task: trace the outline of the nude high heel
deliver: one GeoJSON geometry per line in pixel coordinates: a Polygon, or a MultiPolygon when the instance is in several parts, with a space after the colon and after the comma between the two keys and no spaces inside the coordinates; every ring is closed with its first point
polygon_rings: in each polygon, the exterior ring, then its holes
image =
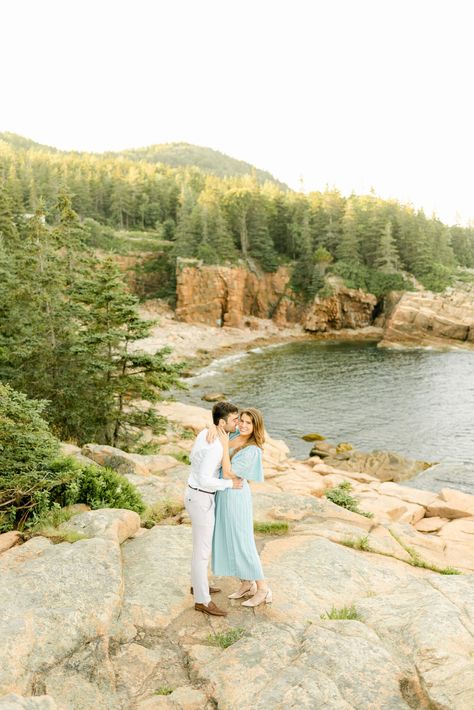
{"type": "Polygon", "coordinates": [[[233,593],[229,595],[228,596],[229,599],[238,599],[242,598],[246,596],[254,596],[257,591],[257,586],[255,582],[256,581],[252,581],[250,587],[246,590],[243,592],[239,593],[238,591],[233,593]]]}
{"type": "Polygon", "coordinates": [[[257,593],[250,599],[242,603],[242,606],[250,607],[254,607],[258,606],[263,603],[268,603],[266,604],[272,603],[272,592],[269,587],[265,592],[261,592],[257,591],[257,593]],[[261,597],[261,595],[262,594],[265,596],[261,597]]]}

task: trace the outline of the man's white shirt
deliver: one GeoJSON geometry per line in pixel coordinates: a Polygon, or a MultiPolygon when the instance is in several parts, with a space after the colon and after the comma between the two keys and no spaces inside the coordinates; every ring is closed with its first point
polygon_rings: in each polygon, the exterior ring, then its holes
{"type": "Polygon", "coordinates": [[[190,454],[191,468],[188,483],[191,487],[211,492],[233,487],[232,481],[228,479],[219,479],[218,477],[223,455],[223,448],[221,443],[217,437],[210,445],[206,440],[208,430],[204,429],[197,437],[190,454]]]}

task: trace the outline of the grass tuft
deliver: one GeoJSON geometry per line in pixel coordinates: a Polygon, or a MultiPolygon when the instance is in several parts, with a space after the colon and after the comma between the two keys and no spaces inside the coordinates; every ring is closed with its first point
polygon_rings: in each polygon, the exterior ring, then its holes
{"type": "Polygon", "coordinates": [[[362,620],[361,616],[353,603],[350,607],[344,606],[340,608],[333,606],[330,611],[322,614],[320,616],[321,619],[339,620],[362,620]]]}
{"type": "Polygon", "coordinates": [[[174,689],[170,687],[164,686],[159,688],[154,691],[154,695],[166,696],[172,694],[174,691],[174,689]]]}
{"type": "Polygon", "coordinates": [[[278,522],[254,522],[254,532],[263,534],[272,535],[283,535],[289,533],[289,523],[284,521],[280,521],[278,522]]]}
{"type": "Polygon", "coordinates": [[[342,541],[342,544],[346,546],[357,550],[368,551],[372,551],[369,541],[368,535],[357,538],[349,538],[342,541]]]}
{"type": "Polygon", "coordinates": [[[372,518],[374,513],[363,511],[359,509],[358,502],[350,493],[352,487],[350,481],[345,481],[334,488],[325,491],[324,495],[335,504],[353,512],[364,516],[368,518],[372,518]]]}
{"type": "Polygon", "coordinates": [[[31,537],[38,536],[46,537],[56,544],[63,542],[73,543],[88,537],[83,534],[75,531],[60,530],[59,527],[62,523],[69,521],[73,516],[78,514],[80,511],[74,511],[67,507],[61,508],[56,502],[52,508],[39,517],[24,535],[31,537]]]}
{"type": "Polygon", "coordinates": [[[155,525],[178,515],[184,508],[182,501],[167,499],[163,499],[148,507],[141,516],[141,525],[146,528],[151,528],[155,525]]]}
{"type": "Polygon", "coordinates": [[[389,532],[402,548],[409,554],[411,559],[411,560],[407,562],[413,566],[428,569],[435,572],[446,575],[459,575],[463,572],[453,567],[441,567],[423,560],[418,552],[412,547],[403,543],[401,539],[393,530],[389,528],[389,532]]]}
{"type": "Polygon", "coordinates": [[[46,526],[33,532],[32,536],[40,536],[45,537],[55,544],[58,544],[64,542],[73,543],[87,538],[87,536],[76,531],[69,531],[61,530],[57,528],[49,526],[46,526]]]}
{"type": "Polygon", "coordinates": [[[223,649],[227,648],[242,638],[248,635],[244,628],[240,627],[235,627],[237,628],[232,628],[228,631],[214,634],[207,637],[208,642],[212,645],[217,646],[223,649]]]}
{"type": "Polygon", "coordinates": [[[187,453],[180,451],[176,451],[178,452],[170,452],[169,456],[170,455],[173,456],[175,459],[184,464],[189,465],[191,463],[189,455],[187,453]]]}

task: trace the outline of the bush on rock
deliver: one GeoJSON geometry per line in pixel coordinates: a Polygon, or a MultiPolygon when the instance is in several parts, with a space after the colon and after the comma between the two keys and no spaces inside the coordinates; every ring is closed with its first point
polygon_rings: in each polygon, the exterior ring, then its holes
{"type": "Polygon", "coordinates": [[[127,508],[140,513],[145,509],[138,492],[126,479],[110,469],[85,465],[71,458],[59,456],[60,442],[51,432],[42,415],[46,402],[31,399],[7,385],[0,384],[0,455],[2,463],[0,470],[0,532],[32,526],[54,506],[81,502],[89,504],[92,508],[105,507],[127,508]]]}

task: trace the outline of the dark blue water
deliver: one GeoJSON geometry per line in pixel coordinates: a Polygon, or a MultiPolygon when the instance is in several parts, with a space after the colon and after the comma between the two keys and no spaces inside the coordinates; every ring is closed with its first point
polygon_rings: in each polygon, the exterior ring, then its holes
{"type": "Polygon", "coordinates": [[[295,457],[306,457],[311,446],[300,439],[304,433],[319,432],[333,442],[348,441],[361,450],[381,449],[394,451],[410,457],[474,468],[474,353],[455,351],[440,352],[425,350],[392,350],[377,348],[375,344],[364,344],[306,341],[251,351],[241,356],[233,356],[213,363],[196,377],[188,381],[189,391],[178,395],[179,399],[209,407],[201,398],[203,392],[220,391],[240,406],[255,405],[263,411],[267,429],[272,437],[285,439],[295,457]]]}

